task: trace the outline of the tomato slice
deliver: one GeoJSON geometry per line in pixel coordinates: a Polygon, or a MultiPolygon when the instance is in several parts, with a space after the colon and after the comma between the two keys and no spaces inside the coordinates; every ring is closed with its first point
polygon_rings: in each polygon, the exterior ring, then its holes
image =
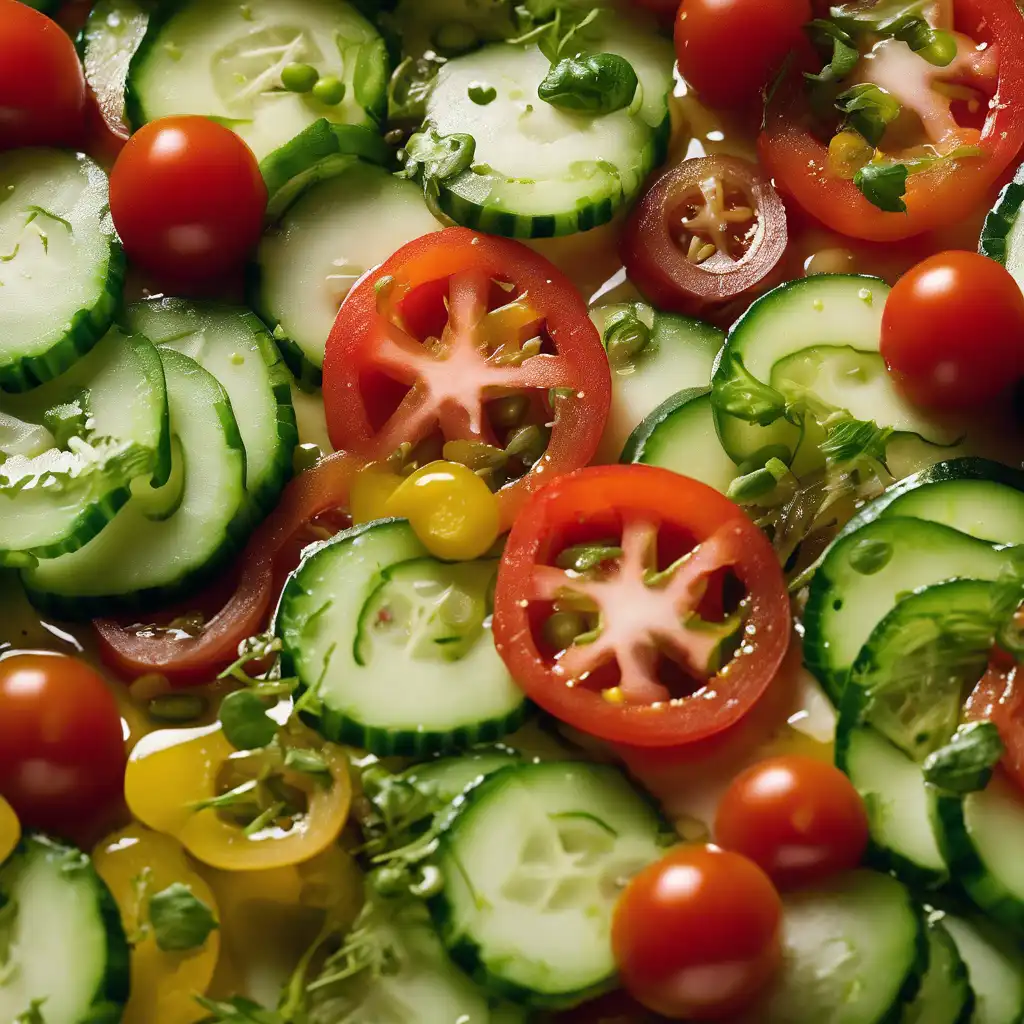
{"type": "Polygon", "coordinates": [[[584,302],[570,281],[545,259],[518,242],[482,235],[464,228],[449,228],[408,243],[353,288],[340,310],[326,348],[323,389],[328,428],[333,445],[372,462],[390,457],[403,445],[429,445],[432,440],[475,442],[506,449],[511,433],[495,414],[496,403],[511,396],[526,396],[530,409],[524,422],[551,431],[544,450],[522,464],[523,473],[499,491],[503,528],[509,527],[529,493],[551,477],[586,465],[596,452],[610,406],[611,384],[607,359],[584,302]]]}
{"type": "Polygon", "coordinates": [[[989,720],[996,726],[1005,749],[1001,764],[1003,771],[1024,791],[1024,669],[1019,666],[1006,667],[993,659],[986,674],[978,683],[966,702],[965,717],[970,721],[989,720]]]}
{"type": "Polygon", "coordinates": [[[290,482],[273,514],[254,533],[240,559],[238,584],[226,604],[205,624],[198,636],[188,636],[177,630],[156,630],[148,626],[107,619],[93,620],[102,659],[126,679],[150,673],[161,673],[176,685],[205,684],[237,657],[239,643],[264,629],[273,607],[281,575],[293,568],[296,536],[319,515],[347,507],[350,484],[361,463],[349,455],[339,453],[329,456],[290,482]]]}
{"type": "Polygon", "coordinates": [[[659,468],[636,465],[591,468],[563,477],[533,496],[514,524],[499,571],[495,599],[494,637],[499,651],[520,687],[542,708],[576,728],[609,741],[643,747],[666,747],[692,743],[723,732],[747,714],[770,685],[785,655],[790,637],[789,605],[781,568],[767,538],[734,503],[704,484],[659,468]],[[695,618],[710,577],[725,566],[745,593],[733,622],[706,623],[695,618]],[[555,609],[585,609],[597,626],[559,649],[547,629],[555,609]],[[561,569],[557,563],[582,543],[611,552],[603,573],[561,569]],[[743,638],[725,667],[715,672],[713,659],[729,636],[743,638]]]}
{"type": "Polygon", "coordinates": [[[659,177],[630,215],[622,241],[622,257],[631,279],[657,308],[693,315],[765,289],[772,283],[786,249],[788,234],[785,208],[773,186],[752,163],[733,157],[713,156],[687,160],[659,177]]]}
{"type": "Polygon", "coordinates": [[[793,196],[806,210],[829,227],[850,237],[879,241],[898,240],[963,220],[979,203],[1024,145],[1024,55],[1020,49],[1024,17],[1014,0],[955,0],[956,29],[998,51],[998,81],[978,141],[985,156],[957,161],[940,161],[928,170],[909,176],[905,198],[907,213],[887,213],[872,205],[851,182],[828,173],[828,146],[812,132],[812,121],[800,68],[795,68],[766,104],[764,129],[758,141],[761,159],[783,193],[793,196]]]}

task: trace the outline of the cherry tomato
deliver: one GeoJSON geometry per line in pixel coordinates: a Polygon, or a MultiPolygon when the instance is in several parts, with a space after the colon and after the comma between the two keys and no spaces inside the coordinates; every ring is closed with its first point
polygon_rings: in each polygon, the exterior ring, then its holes
{"type": "Polygon", "coordinates": [[[73,145],[80,141],[83,130],[86,90],[83,71],[71,39],[53,20],[17,0],[0,0],[0,150],[25,146],[50,146],[73,145]]]}
{"type": "Polygon", "coordinates": [[[65,655],[49,653],[15,654],[0,660],[0,793],[15,809],[23,825],[63,834],[91,821],[122,794],[125,766],[125,754],[121,718],[115,699],[101,676],[82,660],[65,655]]]}
{"type": "Polygon", "coordinates": [[[142,127],[125,145],[112,170],[110,182],[110,206],[115,225],[130,257],[152,272],[174,282],[200,282],[240,266],[259,237],[268,194],[253,153],[234,132],[205,117],[187,116],[158,119],[142,127]]]}
{"type": "Polygon", "coordinates": [[[943,409],[961,409],[984,405],[999,396],[1024,375],[1024,294],[1004,266],[976,253],[951,250],[925,259],[897,281],[887,300],[882,319],[881,352],[896,383],[915,404],[943,409]]]}
{"type": "Polygon", "coordinates": [[[613,920],[612,943],[621,978],[627,989],[644,1005],[673,1019],[712,1020],[732,1014],[749,1005],[769,982],[781,963],[781,900],[770,879],[755,863],[737,854],[709,846],[682,846],[635,876],[621,895],[613,920]]]}
{"type": "Polygon", "coordinates": [[[734,157],[714,156],[687,160],[660,176],[630,214],[622,240],[622,256],[631,280],[657,308],[698,316],[707,310],[744,297],[750,299],[773,283],[788,242],[786,211],[774,187],[751,163],[734,157]]]}
{"type": "Polygon", "coordinates": [[[791,611],[779,562],[768,540],[740,508],[712,488],[668,470],[641,465],[591,467],[562,477],[535,493],[514,522],[499,569],[495,595],[494,638],[498,650],[519,686],[542,708],[575,728],[615,743],[652,748],[678,747],[720,734],[748,715],[775,677],[789,645],[791,611]],[[725,567],[747,594],[743,609],[748,639],[737,654],[720,646],[736,627],[720,622],[688,623],[698,615],[709,582],[725,567]],[[611,551],[604,570],[576,571],[565,557],[585,544],[611,551]],[[597,610],[585,623],[576,609],[589,607],[597,610]]]}
{"type": "Polygon", "coordinates": [[[802,27],[812,18],[809,0],[683,0],[676,23],[675,44],[680,71],[702,99],[712,106],[732,107],[745,106],[759,99],[762,90],[802,36],[802,27]]]}
{"type": "Polygon", "coordinates": [[[326,347],[322,387],[328,428],[333,445],[369,461],[385,461],[401,447],[456,442],[470,453],[485,444],[514,452],[503,467],[509,479],[498,493],[502,530],[510,526],[530,493],[553,476],[586,465],[597,450],[611,402],[610,370],[599,335],[575,286],[556,267],[521,243],[460,228],[448,228],[411,241],[354,286],[342,304],[326,347]]]}
{"type": "Polygon", "coordinates": [[[770,758],[751,766],[735,778],[718,806],[714,834],[717,844],[752,859],[783,888],[809,883],[858,865],[868,842],[868,822],[861,799],[847,777],[835,766],[811,757],[792,755],[770,758]]]}

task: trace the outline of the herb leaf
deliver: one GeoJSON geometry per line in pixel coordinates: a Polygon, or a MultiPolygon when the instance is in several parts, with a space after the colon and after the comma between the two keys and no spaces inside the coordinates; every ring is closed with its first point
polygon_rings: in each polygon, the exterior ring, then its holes
{"type": "Polygon", "coordinates": [[[846,115],[847,124],[856,131],[874,147],[879,146],[887,126],[899,117],[902,107],[887,91],[872,83],[860,83],[840,94],[835,101],[836,108],[846,115]]]}
{"type": "Polygon", "coordinates": [[[904,199],[909,172],[907,166],[902,164],[869,163],[857,171],[854,177],[854,184],[869,202],[885,212],[900,213],[907,213],[907,207],[904,199]]]}
{"type": "Polygon", "coordinates": [[[785,396],[779,391],[755,378],[746,368],[740,358],[733,358],[730,379],[716,383],[712,391],[712,406],[722,414],[733,416],[746,422],[767,426],[786,414],[788,405],[785,396]]]}
{"type": "Polygon", "coordinates": [[[824,19],[815,19],[806,25],[806,30],[815,46],[820,50],[826,50],[831,46],[831,59],[818,74],[804,72],[805,78],[814,85],[819,86],[829,85],[842,81],[854,70],[860,58],[860,54],[852,37],[835,23],[824,19]]]}
{"type": "Polygon", "coordinates": [[[220,706],[219,717],[225,737],[237,750],[253,750],[268,746],[275,738],[278,728],[278,723],[268,715],[266,706],[261,698],[252,690],[244,689],[227,695],[220,706]]]}
{"type": "Polygon", "coordinates": [[[297,747],[289,747],[285,754],[284,763],[285,767],[314,777],[317,781],[326,784],[329,788],[333,781],[333,776],[327,762],[323,756],[315,750],[297,747]]]}
{"type": "Polygon", "coordinates": [[[564,58],[553,65],[538,87],[538,97],[557,108],[577,113],[605,115],[630,106],[636,94],[639,82],[635,70],[628,60],[615,53],[599,53],[594,55],[564,58]]]}
{"type": "Polygon", "coordinates": [[[41,999],[33,999],[27,1009],[14,1018],[12,1024],[46,1024],[41,1008],[47,999],[43,998],[41,999]]]}
{"type": "Polygon", "coordinates": [[[210,906],[194,895],[190,887],[181,883],[175,883],[151,897],[149,901],[149,919],[157,946],[165,952],[180,952],[198,949],[204,945],[211,932],[219,928],[210,906]]]}
{"type": "Polygon", "coordinates": [[[964,794],[984,789],[991,777],[995,766],[1003,755],[1004,747],[995,724],[987,721],[979,721],[960,726],[947,744],[930,754],[923,763],[923,771],[926,781],[946,791],[964,794]]]}
{"type": "Polygon", "coordinates": [[[201,996],[194,996],[199,1005],[210,1014],[208,1021],[212,1024],[287,1024],[280,1015],[259,1005],[251,1000],[237,996],[225,1001],[214,1001],[201,996]]]}

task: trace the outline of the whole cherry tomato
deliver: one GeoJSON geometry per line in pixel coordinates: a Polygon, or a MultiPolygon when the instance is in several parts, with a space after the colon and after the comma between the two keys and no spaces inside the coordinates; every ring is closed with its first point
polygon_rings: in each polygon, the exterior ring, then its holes
{"type": "Polygon", "coordinates": [[[110,173],[110,205],[114,222],[128,255],[143,267],[171,282],[196,282],[215,277],[240,266],[260,235],[268,193],[252,151],[234,132],[205,117],[185,116],[164,118],[145,125],[127,142],[110,173]]]}
{"type": "Polygon", "coordinates": [[[860,797],[844,773],[829,763],[805,756],[789,755],[767,759],[748,768],[734,779],[718,807],[714,833],[717,844],[750,858],[768,873],[779,886],[787,887],[816,881],[830,874],[855,867],[860,861],[868,841],[868,820],[860,797]]]}
{"type": "Polygon", "coordinates": [[[1024,376],[1024,293],[1005,267],[974,252],[950,251],[927,258],[898,280],[887,300],[882,320],[881,353],[897,384],[915,404],[942,409],[961,409],[981,406],[996,398],[1024,376]]]}
{"type": "Polygon", "coordinates": [[[622,893],[613,921],[612,942],[623,984],[643,1006],[674,1019],[705,1020],[721,1018],[747,1007],[777,971],[781,957],[780,934],[782,902],[770,879],[755,863],[740,855],[710,846],[682,846],[636,875],[622,893]]]}

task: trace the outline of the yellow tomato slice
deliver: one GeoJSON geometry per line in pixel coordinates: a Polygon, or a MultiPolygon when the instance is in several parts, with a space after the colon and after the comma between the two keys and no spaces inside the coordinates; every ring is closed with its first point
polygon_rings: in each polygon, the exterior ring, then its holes
{"type": "Polygon", "coordinates": [[[351,785],[347,761],[340,749],[325,744],[322,751],[332,775],[331,786],[311,785],[308,792],[308,811],[287,831],[272,825],[248,837],[243,829],[221,817],[214,808],[196,809],[196,805],[218,796],[218,775],[227,761],[237,754],[217,725],[185,730],[162,730],[145,737],[133,751],[126,771],[125,797],[132,814],[152,829],[175,836],[192,856],[213,867],[231,871],[265,870],[299,863],[317,856],[337,838],[347,818],[351,800],[351,785]]]}
{"type": "Polygon", "coordinates": [[[7,859],[19,843],[21,836],[21,831],[19,819],[11,806],[4,798],[0,796],[0,864],[7,859]]]}
{"type": "MultiPolygon", "coordinates": [[[[207,1015],[193,997],[206,991],[213,977],[220,951],[220,934],[214,930],[200,949],[187,952],[163,952],[151,932],[144,932],[131,948],[131,992],[122,1020],[125,1024],[194,1024],[207,1015]]],[[[136,882],[147,868],[151,875],[148,890],[150,896],[177,882],[188,886],[194,895],[209,906],[219,921],[220,916],[213,892],[189,862],[181,845],[169,836],[154,832],[136,823],[104,840],[92,853],[95,868],[110,890],[120,909],[126,932],[132,937],[140,935],[139,904],[136,882]]]]}

